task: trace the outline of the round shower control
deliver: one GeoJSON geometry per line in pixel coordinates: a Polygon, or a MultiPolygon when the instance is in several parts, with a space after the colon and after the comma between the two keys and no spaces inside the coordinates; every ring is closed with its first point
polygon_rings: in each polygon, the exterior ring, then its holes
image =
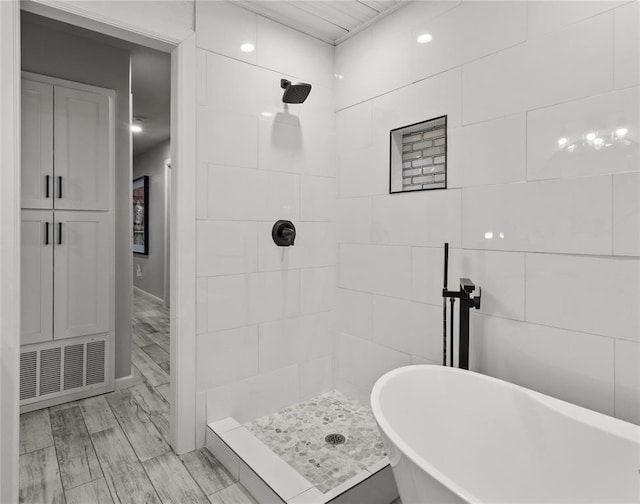
{"type": "Polygon", "coordinates": [[[272,229],[272,237],[275,244],[279,246],[293,246],[295,240],[296,234],[296,230],[294,225],[291,221],[285,220],[277,220],[272,229]]]}

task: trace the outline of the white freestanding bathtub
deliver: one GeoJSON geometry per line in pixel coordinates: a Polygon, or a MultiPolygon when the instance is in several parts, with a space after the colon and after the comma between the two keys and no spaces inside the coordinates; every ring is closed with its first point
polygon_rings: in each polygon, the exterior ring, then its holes
{"type": "Polygon", "coordinates": [[[490,503],[580,503],[587,502],[605,504],[640,502],[640,427],[530,390],[495,378],[454,368],[424,365],[398,368],[382,376],[374,386],[371,397],[372,410],[382,432],[403,504],[479,502],[490,503]]]}

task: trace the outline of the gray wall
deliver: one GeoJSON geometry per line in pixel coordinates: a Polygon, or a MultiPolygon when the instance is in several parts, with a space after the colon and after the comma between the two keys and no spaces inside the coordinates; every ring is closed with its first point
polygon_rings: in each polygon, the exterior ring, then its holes
{"type": "Polygon", "coordinates": [[[130,375],[132,304],[132,258],[130,236],[131,152],[129,124],[130,96],[130,63],[129,52],[54,29],[42,23],[38,17],[24,14],[22,18],[22,70],[116,90],[115,120],[116,170],[115,176],[116,200],[115,217],[115,253],[116,261],[115,284],[115,378],[130,375]]]}
{"type": "Polygon", "coordinates": [[[134,254],[134,286],[165,301],[164,285],[165,269],[165,255],[164,251],[165,239],[165,162],[170,156],[170,141],[166,140],[146,152],[135,157],[133,163],[133,174],[134,179],[145,175],[149,177],[149,256],[134,254]],[[140,268],[141,276],[138,276],[138,268],[140,268]]]}

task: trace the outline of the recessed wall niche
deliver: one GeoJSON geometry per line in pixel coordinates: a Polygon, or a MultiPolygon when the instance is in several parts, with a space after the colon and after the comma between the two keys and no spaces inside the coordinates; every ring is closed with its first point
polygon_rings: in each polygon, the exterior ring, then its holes
{"type": "Polygon", "coordinates": [[[446,164],[447,142],[447,115],[396,129],[390,131],[390,193],[397,193],[421,190],[440,189],[446,189],[447,185],[446,164]]]}

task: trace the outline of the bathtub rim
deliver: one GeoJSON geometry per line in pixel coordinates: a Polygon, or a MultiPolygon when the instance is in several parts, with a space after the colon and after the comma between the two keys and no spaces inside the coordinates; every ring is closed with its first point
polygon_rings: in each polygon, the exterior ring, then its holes
{"type": "Polygon", "coordinates": [[[387,383],[399,375],[418,372],[435,373],[473,374],[474,379],[484,380],[505,388],[523,393],[548,408],[563,416],[582,422],[597,429],[636,444],[640,447],[640,427],[626,421],[559,399],[550,396],[504,380],[473,371],[439,365],[423,364],[403,366],[387,372],[378,379],[374,385],[370,397],[370,403],[375,419],[383,433],[395,446],[398,450],[412,462],[457,496],[468,502],[480,502],[479,498],[463,488],[435,467],[424,457],[407,444],[392,427],[384,415],[380,400],[381,391],[387,383]]]}

